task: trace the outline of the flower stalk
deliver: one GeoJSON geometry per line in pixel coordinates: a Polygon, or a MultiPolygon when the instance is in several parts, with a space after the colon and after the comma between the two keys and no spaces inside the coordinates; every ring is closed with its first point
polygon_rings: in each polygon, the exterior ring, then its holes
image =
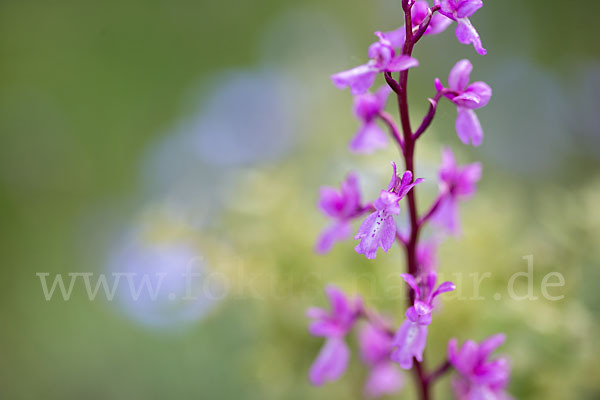
{"type": "Polygon", "coordinates": [[[483,82],[469,83],[472,66],[469,60],[460,60],[449,73],[447,88],[437,78],[434,83],[436,92],[424,117],[414,132],[411,125],[408,98],[408,70],[420,65],[412,55],[415,44],[425,36],[441,33],[453,22],[457,22],[456,35],[459,42],[472,45],[479,54],[486,54],[478,34],[469,19],[482,5],[482,0],[436,0],[432,7],[424,0],[402,0],[405,25],[391,32],[375,32],[378,40],[369,47],[369,60],[366,64],[332,75],[332,81],[340,89],[349,88],[354,97],[354,112],[360,123],[360,128],[350,143],[350,150],[356,153],[371,153],[387,145],[387,138],[377,122],[385,124],[403,159],[405,172],[398,174],[395,162],[391,163],[393,171],[388,187],[372,202],[362,203],[356,174],[349,174],[339,190],[327,187],[321,189],[320,209],[334,221],[319,237],[316,249],[322,253],[329,251],[335,242],[346,240],[351,236],[351,221],[366,216],[353,239],[360,240],[354,250],[368,259],[375,259],[379,248],[387,253],[396,242],[405,250],[406,273],[400,274],[407,284],[407,307],[404,321],[397,330],[392,329],[393,324],[365,306],[359,298],[350,300],[338,289],[330,286],[326,290],[332,310],[309,309],[308,316],[313,319],[310,330],[313,335],[326,337],[326,342],[310,370],[310,378],[315,386],[338,379],[346,369],[351,354],[344,338],[359,324],[363,325],[359,337],[362,358],[370,372],[364,389],[367,397],[373,398],[398,392],[403,386],[402,369],[413,371],[420,400],[432,400],[431,386],[453,368],[458,373],[452,385],[459,400],[508,399],[504,391],[508,382],[509,368],[506,359],[486,360],[491,352],[503,342],[504,335],[495,335],[478,344],[468,340],[459,350],[456,339],[449,340],[446,360],[433,371],[428,371],[423,360],[429,327],[432,323],[436,296],[457,289],[453,282],[437,283],[435,250],[444,234],[458,235],[460,231],[459,203],[473,195],[481,175],[480,163],[458,166],[451,150],[445,146],[439,171],[439,195],[423,216],[418,213],[415,187],[425,180],[416,177],[416,143],[431,125],[442,97],[448,99],[457,107],[456,132],[464,144],[481,145],[484,133],[474,111],[488,104],[492,90],[483,82]],[[400,122],[399,127],[384,109],[390,92],[395,94],[400,122]],[[421,231],[430,222],[438,226],[440,234],[435,240],[420,241],[421,231]],[[408,215],[407,233],[398,229],[394,217],[400,214],[404,198],[408,215]],[[386,84],[374,93],[368,92],[378,74],[382,74],[386,84]]]}

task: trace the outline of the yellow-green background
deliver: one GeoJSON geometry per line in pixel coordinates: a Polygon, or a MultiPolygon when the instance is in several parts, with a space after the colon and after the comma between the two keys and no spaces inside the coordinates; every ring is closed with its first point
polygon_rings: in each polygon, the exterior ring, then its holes
{"type": "MultiPolygon", "coordinates": [[[[401,25],[400,0],[302,1],[132,1],[0,1],[0,399],[359,399],[365,371],[354,352],[352,365],[342,380],[319,390],[309,386],[305,375],[322,341],[307,335],[304,308],[326,303],[320,288],[330,281],[350,291],[364,291],[367,303],[387,311],[400,323],[405,301],[389,293],[402,284],[388,275],[402,270],[403,255],[398,247],[370,262],[353,252],[352,240],[339,245],[327,256],[314,255],[313,240],[326,222],[315,207],[319,185],[337,185],[349,169],[360,170],[366,198],[373,197],[389,178],[389,160],[399,161],[393,148],[367,157],[348,154],[345,146],[358,125],[351,113],[351,95],[336,90],[327,79],[331,73],[363,62],[374,30],[389,30],[401,25]],[[36,273],[102,272],[121,232],[140,223],[162,241],[191,240],[211,268],[225,271],[232,283],[230,294],[202,319],[172,329],[145,326],[123,312],[115,302],[89,301],[80,286],[69,301],[44,299],[36,273]],[[164,210],[169,188],[144,184],[153,180],[151,149],[160,148],[185,118],[201,111],[232,73],[277,77],[285,86],[286,112],[281,135],[272,138],[251,130],[236,132],[247,144],[255,133],[264,154],[249,161],[231,164],[191,159],[165,180],[186,176],[183,185],[196,185],[186,204],[200,220],[210,214],[210,223],[193,224],[185,210],[164,210]],[[287,144],[271,151],[272,142],[287,144]]],[[[514,360],[510,392],[519,399],[596,399],[600,397],[600,297],[598,289],[600,278],[600,118],[600,54],[597,1],[489,0],[473,19],[489,52],[484,58],[457,42],[451,29],[439,36],[425,38],[414,53],[423,65],[411,72],[410,94],[414,121],[424,113],[435,76],[443,78],[458,59],[468,57],[474,62],[473,79],[487,81],[496,92],[488,107],[478,112],[487,135],[482,148],[465,148],[454,134],[452,105],[445,103],[418,150],[418,175],[430,178],[421,189],[423,204],[435,193],[435,171],[442,143],[452,146],[461,162],[481,160],[485,168],[478,195],[462,207],[464,237],[443,243],[439,267],[443,273],[491,271],[494,277],[481,285],[485,301],[447,301],[431,326],[427,356],[430,365],[440,361],[449,337],[481,339],[498,331],[506,332],[508,340],[501,350],[514,360]],[[515,301],[506,297],[506,282],[513,273],[526,270],[525,255],[534,254],[536,295],[544,274],[555,270],[565,275],[566,287],[552,290],[566,297],[561,301],[515,301]]],[[[248,117],[244,105],[253,103],[262,90],[233,91],[232,108],[221,110],[226,118],[273,119],[272,109],[248,117]]],[[[449,398],[447,377],[436,388],[440,398],[449,398]]],[[[165,162],[176,165],[180,157],[175,150],[165,162]]],[[[412,398],[411,387],[397,398],[412,398]]]]}

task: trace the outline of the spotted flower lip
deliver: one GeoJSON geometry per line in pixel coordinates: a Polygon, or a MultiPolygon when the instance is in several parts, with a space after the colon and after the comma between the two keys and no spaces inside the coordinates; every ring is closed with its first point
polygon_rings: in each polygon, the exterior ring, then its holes
{"type": "Polygon", "coordinates": [[[406,70],[418,66],[418,61],[414,58],[402,54],[397,55],[392,43],[380,32],[374,32],[379,39],[379,41],[372,44],[368,50],[368,55],[370,59],[367,63],[332,75],[331,79],[335,86],[341,89],[350,88],[352,95],[364,94],[373,84],[378,73],[385,72],[396,72],[406,70]]]}
{"type": "Polygon", "coordinates": [[[377,250],[380,246],[386,252],[390,249],[396,238],[396,225],[393,216],[400,214],[400,210],[399,201],[416,185],[424,181],[421,177],[413,182],[412,176],[412,172],[408,171],[404,172],[402,177],[398,177],[396,164],[392,162],[393,174],[387,190],[382,190],[379,196],[373,204],[376,210],[367,217],[363,222],[354,238],[356,240],[361,239],[360,243],[355,247],[355,251],[360,254],[364,254],[367,259],[375,259],[377,250]]]}
{"type": "Polygon", "coordinates": [[[435,83],[436,90],[441,94],[450,99],[457,107],[456,131],[460,140],[465,144],[471,144],[474,146],[480,146],[483,140],[483,132],[478,118],[474,111],[487,105],[492,95],[492,89],[484,82],[478,81],[469,85],[470,76],[473,66],[469,60],[464,59],[457,62],[450,72],[448,78],[448,88],[444,88],[440,80],[436,78],[435,83]]]}
{"type": "Polygon", "coordinates": [[[479,344],[471,340],[467,340],[459,349],[457,339],[451,339],[448,343],[448,360],[460,376],[453,378],[453,388],[459,400],[485,400],[489,399],[508,400],[512,398],[504,392],[509,382],[510,366],[508,361],[504,356],[491,360],[487,359],[495,350],[505,342],[505,334],[496,334],[486,339],[479,344]]]}
{"type": "Polygon", "coordinates": [[[440,7],[439,12],[448,18],[457,22],[456,35],[458,41],[463,44],[472,44],[478,54],[485,55],[487,52],[483,46],[479,35],[469,19],[477,10],[483,6],[483,0],[435,0],[436,5],[440,7]]]}

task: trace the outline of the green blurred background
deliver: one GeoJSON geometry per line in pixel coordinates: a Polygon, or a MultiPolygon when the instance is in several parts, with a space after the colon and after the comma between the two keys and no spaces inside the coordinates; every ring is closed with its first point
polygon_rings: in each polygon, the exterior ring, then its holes
{"type": "MultiPolygon", "coordinates": [[[[360,399],[365,371],[356,354],[344,379],[317,390],[308,384],[307,371],[322,342],[306,333],[305,307],[326,304],[321,288],[330,281],[351,292],[362,292],[367,303],[386,311],[399,324],[404,313],[403,286],[395,273],[403,270],[403,253],[397,248],[371,262],[354,253],[352,240],[338,245],[326,257],[313,254],[314,238],[327,222],[315,207],[319,185],[337,185],[349,170],[358,170],[366,198],[372,198],[389,180],[389,160],[400,161],[392,148],[367,157],[349,154],[347,144],[358,125],[351,113],[351,96],[332,87],[328,75],[363,62],[374,30],[391,30],[402,24],[400,0],[338,1],[72,1],[0,1],[0,192],[2,287],[0,291],[0,399],[360,399]],[[204,278],[197,282],[204,295],[195,301],[126,301],[126,296],[90,301],[80,280],[67,302],[57,294],[46,302],[38,273],[58,274],[175,271],[193,255],[204,278]]],[[[411,73],[410,93],[414,121],[425,112],[435,76],[444,79],[455,61],[468,56],[474,63],[473,79],[487,81],[495,91],[491,103],[478,113],[485,130],[484,146],[474,149],[461,145],[453,130],[454,109],[445,102],[418,150],[418,176],[429,178],[421,189],[422,210],[436,191],[435,178],[441,144],[451,145],[461,162],[481,160],[485,171],[478,195],[462,207],[464,236],[441,245],[439,270],[445,275],[491,271],[493,276],[481,285],[482,301],[447,299],[430,330],[427,360],[430,366],[441,361],[449,337],[481,339],[500,330],[509,336],[501,351],[511,356],[514,373],[509,392],[519,399],[600,399],[600,246],[600,60],[599,1],[489,0],[473,19],[489,52],[485,58],[457,42],[452,31],[424,39],[414,53],[422,65],[411,73]],[[534,286],[538,301],[515,301],[505,295],[509,276],[526,268],[526,255],[534,255],[534,286]],[[564,274],[566,286],[550,290],[565,299],[551,302],[540,297],[542,276],[553,270],[564,274]]],[[[435,387],[439,399],[451,398],[447,377],[435,387]]],[[[472,295],[472,285],[465,274],[463,294],[472,295]]],[[[414,398],[408,376],[407,390],[397,398],[414,398]]],[[[175,281],[169,288],[180,297],[182,288],[175,281]]]]}

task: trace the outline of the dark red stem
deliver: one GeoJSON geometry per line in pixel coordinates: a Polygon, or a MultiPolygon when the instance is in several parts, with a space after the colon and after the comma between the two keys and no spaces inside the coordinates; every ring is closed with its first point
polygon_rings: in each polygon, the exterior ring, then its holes
{"type": "MultiPolygon", "coordinates": [[[[441,92],[436,95],[428,113],[415,133],[413,134],[410,121],[407,92],[408,70],[400,72],[398,81],[395,81],[390,73],[385,74],[386,80],[397,96],[403,139],[402,153],[404,157],[406,170],[412,172],[416,177],[414,156],[416,140],[428,127],[433,119],[437,103],[442,94],[441,92]]],[[[408,273],[414,276],[418,276],[418,267],[416,257],[420,228],[421,226],[417,211],[415,190],[413,188],[406,196],[408,205],[410,226],[409,236],[404,240],[398,240],[405,246],[408,273]]],[[[402,51],[403,55],[411,56],[415,44],[425,32],[430,22],[432,14],[437,11],[437,7],[431,8],[425,21],[413,32],[411,17],[411,2],[406,0],[402,2],[405,15],[406,37],[402,51]]],[[[425,371],[424,364],[419,362],[415,358],[414,363],[415,376],[418,384],[421,400],[431,400],[429,386],[432,380],[425,371]]],[[[407,294],[409,306],[411,306],[414,300],[412,290],[408,289],[407,294]]]]}
{"type": "Polygon", "coordinates": [[[434,371],[427,377],[427,383],[429,384],[433,383],[444,374],[450,370],[451,366],[450,362],[447,360],[443,363],[434,371]]]}
{"type": "Polygon", "coordinates": [[[378,116],[389,128],[391,134],[401,150],[404,148],[403,140],[393,119],[392,116],[384,111],[379,111],[378,116]]]}
{"type": "Polygon", "coordinates": [[[425,215],[422,216],[419,220],[419,226],[422,227],[435,213],[438,209],[442,202],[444,198],[444,194],[440,194],[436,200],[430,208],[425,215]]]}

